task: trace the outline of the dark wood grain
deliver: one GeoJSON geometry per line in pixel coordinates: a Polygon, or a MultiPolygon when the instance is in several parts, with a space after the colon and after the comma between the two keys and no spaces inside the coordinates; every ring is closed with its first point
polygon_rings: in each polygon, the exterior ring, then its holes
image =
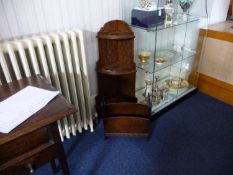
{"type": "Polygon", "coordinates": [[[104,109],[107,115],[125,115],[131,115],[133,116],[138,115],[144,117],[149,118],[150,114],[150,112],[147,105],[140,104],[134,103],[128,103],[122,102],[124,103],[116,103],[106,104],[104,109]]]}
{"type": "Polygon", "coordinates": [[[106,23],[98,33],[99,58],[97,63],[98,85],[98,95],[96,98],[96,107],[99,117],[102,117],[104,121],[104,132],[106,137],[113,135],[125,135],[136,136],[142,135],[146,136],[149,134],[150,124],[150,107],[146,105],[137,104],[137,99],[135,96],[135,90],[136,68],[134,61],[134,33],[125,21],[114,20],[106,23]]]}
{"type": "MultiPolygon", "coordinates": [[[[7,134],[0,133],[0,174],[7,175],[12,175],[29,174],[29,167],[35,169],[46,163],[50,162],[54,162],[54,159],[58,158],[61,169],[64,175],[70,175],[69,171],[60,137],[56,121],[61,119],[77,111],[76,110],[75,107],[68,102],[62,95],[59,95],[56,97],[43,108],[13,130],[7,134]]],[[[40,76],[35,76],[33,77],[27,78],[4,85],[0,86],[0,101],[2,101],[25,87],[29,85],[49,90],[55,90],[48,82],[47,80],[40,76]]]]}
{"type": "Polygon", "coordinates": [[[105,136],[119,135],[132,136],[147,136],[149,135],[150,127],[150,109],[148,105],[139,104],[135,103],[115,103],[113,104],[107,104],[103,106],[104,124],[104,128],[105,136]]]}
{"type": "Polygon", "coordinates": [[[148,136],[150,129],[150,120],[148,119],[137,117],[134,118],[125,116],[117,116],[119,117],[105,118],[104,121],[104,125],[105,135],[108,136],[120,136],[118,135],[127,136],[148,136]]]}
{"type": "Polygon", "coordinates": [[[18,137],[17,138],[7,142],[5,144],[1,144],[0,148],[0,164],[1,164],[5,161],[11,160],[13,158],[31,150],[32,149],[40,145],[49,141],[49,137],[47,134],[47,127],[44,127],[42,128],[22,136],[18,137]],[[15,149],[15,145],[17,145],[17,149],[15,149]]]}
{"type": "Polygon", "coordinates": [[[97,36],[98,40],[99,54],[99,58],[97,63],[98,85],[98,94],[96,98],[97,111],[100,116],[100,106],[103,101],[107,103],[110,102],[124,102],[131,98],[132,99],[136,99],[135,94],[135,86],[136,70],[136,66],[134,62],[134,34],[128,24],[123,21],[118,20],[114,20],[108,22],[102,27],[97,36]],[[124,98],[128,96],[130,98],[124,98]]]}
{"type": "MultiPolygon", "coordinates": [[[[0,133],[0,144],[2,144],[20,136],[31,132],[43,127],[47,125],[63,118],[68,115],[72,114],[76,111],[75,107],[68,102],[62,95],[59,95],[56,97],[43,108],[13,130],[8,134],[6,134],[0,133]]],[[[36,77],[27,78],[17,81],[12,82],[7,85],[0,86],[0,101],[2,101],[8,97],[19,91],[29,85],[35,86],[41,88],[49,90],[56,90],[48,83],[49,82],[40,76],[34,76],[36,77]]]]}
{"type": "Polygon", "coordinates": [[[99,39],[114,40],[126,40],[131,39],[135,37],[134,34],[128,25],[128,24],[123,21],[118,20],[114,20],[106,23],[103,28],[99,31],[97,36],[99,39]]]}

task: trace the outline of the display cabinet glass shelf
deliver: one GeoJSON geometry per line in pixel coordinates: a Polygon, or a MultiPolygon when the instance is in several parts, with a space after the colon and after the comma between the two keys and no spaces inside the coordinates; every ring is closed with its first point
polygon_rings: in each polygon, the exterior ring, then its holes
{"type": "Polygon", "coordinates": [[[199,0],[121,0],[122,10],[122,19],[130,25],[135,34],[134,47],[134,61],[137,67],[136,82],[136,96],[139,103],[146,103],[149,95],[152,100],[152,113],[156,113],[196,89],[198,77],[198,67],[201,56],[201,51],[198,47],[203,38],[206,33],[200,33],[200,28],[205,28],[208,26],[207,13],[207,5],[205,1],[199,0]]]}

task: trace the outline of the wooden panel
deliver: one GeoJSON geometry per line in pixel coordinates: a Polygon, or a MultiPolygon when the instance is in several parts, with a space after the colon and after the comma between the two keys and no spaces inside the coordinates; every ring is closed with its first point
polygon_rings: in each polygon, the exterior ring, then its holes
{"type": "Polygon", "coordinates": [[[45,143],[38,146],[33,149],[29,150],[29,151],[22,154],[8,161],[7,161],[0,165],[0,173],[5,172],[6,172],[10,169],[12,170],[17,167],[24,166],[25,166],[28,164],[36,162],[38,158],[38,156],[44,161],[39,164],[44,164],[53,159],[56,157],[57,157],[57,155],[54,151],[56,146],[54,143],[48,142],[49,143],[45,143]],[[46,151],[46,154],[43,152],[46,151]],[[51,154],[52,153],[54,154],[51,154]]]}
{"type": "Polygon", "coordinates": [[[15,158],[14,157],[27,152],[32,149],[43,143],[49,142],[49,137],[47,133],[47,128],[42,128],[38,130],[26,135],[20,137],[10,142],[5,143],[7,144],[0,145],[0,156],[1,154],[0,160],[0,164],[13,158],[15,158]]]}
{"type": "Polygon", "coordinates": [[[207,36],[213,38],[222,40],[226,41],[233,42],[233,34],[220,32],[212,30],[208,30],[207,36]]]}
{"type": "Polygon", "coordinates": [[[226,21],[221,23],[220,23],[209,26],[209,29],[201,29],[201,31],[205,33],[207,30],[207,37],[213,38],[226,41],[233,42],[233,30],[232,25],[233,27],[233,22],[231,21],[226,21]]]}
{"type": "Polygon", "coordinates": [[[131,103],[111,103],[113,104],[109,104],[105,105],[105,111],[108,116],[117,115],[139,115],[144,116],[148,118],[149,118],[150,114],[149,113],[148,106],[143,104],[131,103]]]}
{"type": "Polygon", "coordinates": [[[140,135],[145,134],[146,136],[149,132],[150,126],[150,120],[148,119],[136,117],[132,118],[133,117],[118,117],[114,118],[105,118],[104,121],[104,126],[105,134],[108,135],[140,135]]]}
{"type": "Polygon", "coordinates": [[[103,107],[104,123],[104,130],[105,136],[117,135],[136,136],[148,136],[150,129],[150,107],[146,105],[133,103],[111,103],[113,104],[108,104],[103,107]]]}
{"type": "Polygon", "coordinates": [[[233,85],[224,82],[211,77],[203,74],[200,74],[199,77],[198,85],[198,89],[199,91],[211,96],[231,105],[233,105],[233,85]]]}

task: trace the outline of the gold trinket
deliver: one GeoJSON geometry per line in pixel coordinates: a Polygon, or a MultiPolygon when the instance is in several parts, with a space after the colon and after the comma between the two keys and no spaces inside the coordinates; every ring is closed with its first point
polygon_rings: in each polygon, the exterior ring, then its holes
{"type": "Polygon", "coordinates": [[[138,56],[141,63],[144,64],[147,62],[150,57],[151,53],[148,51],[142,51],[140,52],[139,52],[138,56]]]}

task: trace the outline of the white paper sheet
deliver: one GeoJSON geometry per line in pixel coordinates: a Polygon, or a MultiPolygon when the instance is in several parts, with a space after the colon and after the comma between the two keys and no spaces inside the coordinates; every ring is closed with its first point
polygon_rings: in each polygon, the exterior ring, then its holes
{"type": "Polygon", "coordinates": [[[4,133],[8,133],[13,129],[16,127],[35,113],[45,106],[50,101],[56,96],[59,94],[59,91],[51,91],[31,86],[28,86],[8,98],[0,103],[0,132],[4,133]]]}

